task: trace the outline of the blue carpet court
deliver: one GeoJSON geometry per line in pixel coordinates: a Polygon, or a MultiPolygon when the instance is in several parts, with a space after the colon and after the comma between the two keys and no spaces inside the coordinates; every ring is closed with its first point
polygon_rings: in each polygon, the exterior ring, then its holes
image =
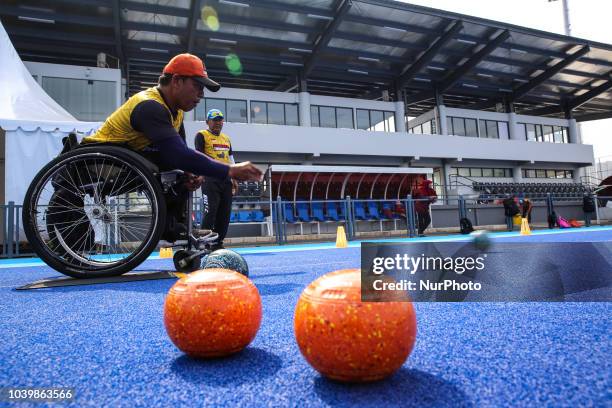
{"type": "MultiPolygon", "coordinates": [[[[336,249],[327,244],[239,249],[249,263],[252,279],[263,297],[263,321],[255,341],[246,349],[233,357],[207,361],[194,360],[182,354],[170,341],[163,326],[163,304],[166,293],[175,281],[171,279],[19,291],[13,289],[30,282],[61,275],[34,259],[8,260],[0,262],[0,362],[0,385],[7,387],[70,387],[75,389],[74,406],[315,406],[443,406],[462,407],[497,406],[603,406],[609,404],[612,385],[612,304],[608,302],[472,303],[415,303],[419,328],[415,349],[400,371],[387,380],[367,385],[345,385],[325,380],[307,364],[299,352],[293,333],[293,312],[300,293],[313,279],[333,270],[360,267],[359,243],[351,242],[348,249],[336,249]]],[[[612,227],[598,227],[564,231],[535,231],[530,237],[507,232],[492,234],[493,242],[554,243],[603,242],[609,251],[601,256],[612,262],[612,227]]],[[[154,257],[137,269],[171,269],[172,261],[154,257]]],[[[464,240],[468,237],[424,237],[418,240],[464,240]]],[[[604,300],[612,291],[612,287],[599,288],[604,300]]],[[[578,293],[572,300],[584,300],[578,293]]]]}

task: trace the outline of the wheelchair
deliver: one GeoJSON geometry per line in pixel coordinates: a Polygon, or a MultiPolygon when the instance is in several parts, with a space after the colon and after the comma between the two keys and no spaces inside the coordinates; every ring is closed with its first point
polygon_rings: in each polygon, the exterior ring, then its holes
{"type": "Polygon", "coordinates": [[[174,255],[173,262],[177,270],[186,273],[200,268],[200,260],[210,252],[219,235],[212,232],[203,237],[195,237],[192,226],[192,193],[182,188],[186,177],[181,170],[160,171],[154,163],[124,145],[100,144],[78,144],[74,135],[64,138],[64,149],[60,155],[43,167],[30,184],[24,200],[22,219],[26,236],[36,254],[53,269],[75,278],[87,278],[116,276],[131,271],[148,258],[162,239],[180,248],[174,255]]]}

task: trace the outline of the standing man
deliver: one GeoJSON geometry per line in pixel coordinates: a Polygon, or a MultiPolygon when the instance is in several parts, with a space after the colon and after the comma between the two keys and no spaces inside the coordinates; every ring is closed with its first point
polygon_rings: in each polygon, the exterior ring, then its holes
{"type": "Polygon", "coordinates": [[[514,227],[513,217],[521,212],[516,202],[516,196],[513,194],[507,196],[503,201],[505,220],[506,218],[507,230],[512,232],[514,227]]]}
{"type": "Polygon", "coordinates": [[[413,194],[413,199],[415,199],[415,210],[417,214],[418,224],[418,233],[419,237],[425,237],[424,232],[431,222],[430,209],[430,204],[434,203],[437,199],[437,194],[431,186],[433,181],[425,179],[422,184],[413,194]]]}
{"type": "MultiPolygon", "coordinates": [[[[221,178],[207,177],[202,186],[202,192],[207,198],[208,210],[203,219],[202,224],[202,229],[211,229],[219,235],[217,243],[213,250],[223,248],[223,241],[227,232],[231,215],[232,197],[236,189],[236,182],[228,176],[221,178]]],[[[235,163],[232,150],[230,138],[225,134],[221,132],[224,124],[223,112],[217,109],[211,109],[207,114],[207,122],[208,128],[197,133],[195,137],[195,148],[212,159],[225,164],[230,165],[235,163]]]]}
{"type": "Polygon", "coordinates": [[[591,221],[596,210],[595,202],[591,194],[585,192],[583,198],[583,208],[585,223],[585,227],[591,227],[591,221]]]}

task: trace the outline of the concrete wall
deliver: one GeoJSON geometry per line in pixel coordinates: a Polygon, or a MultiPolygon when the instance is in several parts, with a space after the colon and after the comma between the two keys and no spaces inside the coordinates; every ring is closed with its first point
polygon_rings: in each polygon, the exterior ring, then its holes
{"type": "MultiPolygon", "coordinates": [[[[345,129],[317,128],[290,126],[227,123],[223,131],[232,137],[234,151],[243,152],[290,153],[320,155],[352,155],[402,157],[415,156],[433,158],[495,160],[515,162],[545,162],[587,165],[593,161],[593,150],[591,145],[538,143],[516,140],[485,139],[455,136],[410,134],[402,132],[379,132],[345,129]]],[[[205,126],[202,122],[186,122],[185,127],[188,135],[193,135],[205,126]]],[[[190,142],[193,137],[189,136],[190,142]]]]}

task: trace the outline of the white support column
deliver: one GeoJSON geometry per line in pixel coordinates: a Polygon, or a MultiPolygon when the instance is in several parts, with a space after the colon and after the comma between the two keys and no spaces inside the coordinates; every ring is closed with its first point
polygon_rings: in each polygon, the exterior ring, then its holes
{"type": "Polygon", "coordinates": [[[568,134],[569,139],[569,143],[575,143],[580,144],[581,142],[581,136],[575,119],[570,119],[569,122],[569,136],[568,134]]]}
{"type": "Polygon", "coordinates": [[[396,101],[395,104],[395,122],[396,132],[407,132],[406,125],[405,111],[404,102],[402,101],[396,101]]]}
{"type": "Polygon", "coordinates": [[[509,128],[509,139],[512,140],[518,140],[520,139],[519,134],[517,131],[518,124],[517,123],[516,115],[513,111],[508,114],[509,122],[508,124],[509,128]]]}
{"type": "Polygon", "coordinates": [[[517,165],[513,167],[513,178],[514,182],[519,183],[523,182],[522,171],[522,167],[519,165],[517,165]]]}
{"type": "Polygon", "coordinates": [[[307,92],[299,92],[299,118],[300,126],[311,127],[310,106],[310,94],[307,92]]]}
{"type": "Polygon", "coordinates": [[[439,128],[438,133],[442,135],[448,135],[447,122],[446,108],[445,105],[439,105],[438,108],[438,117],[440,122],[439,124],[439,128]]]}

